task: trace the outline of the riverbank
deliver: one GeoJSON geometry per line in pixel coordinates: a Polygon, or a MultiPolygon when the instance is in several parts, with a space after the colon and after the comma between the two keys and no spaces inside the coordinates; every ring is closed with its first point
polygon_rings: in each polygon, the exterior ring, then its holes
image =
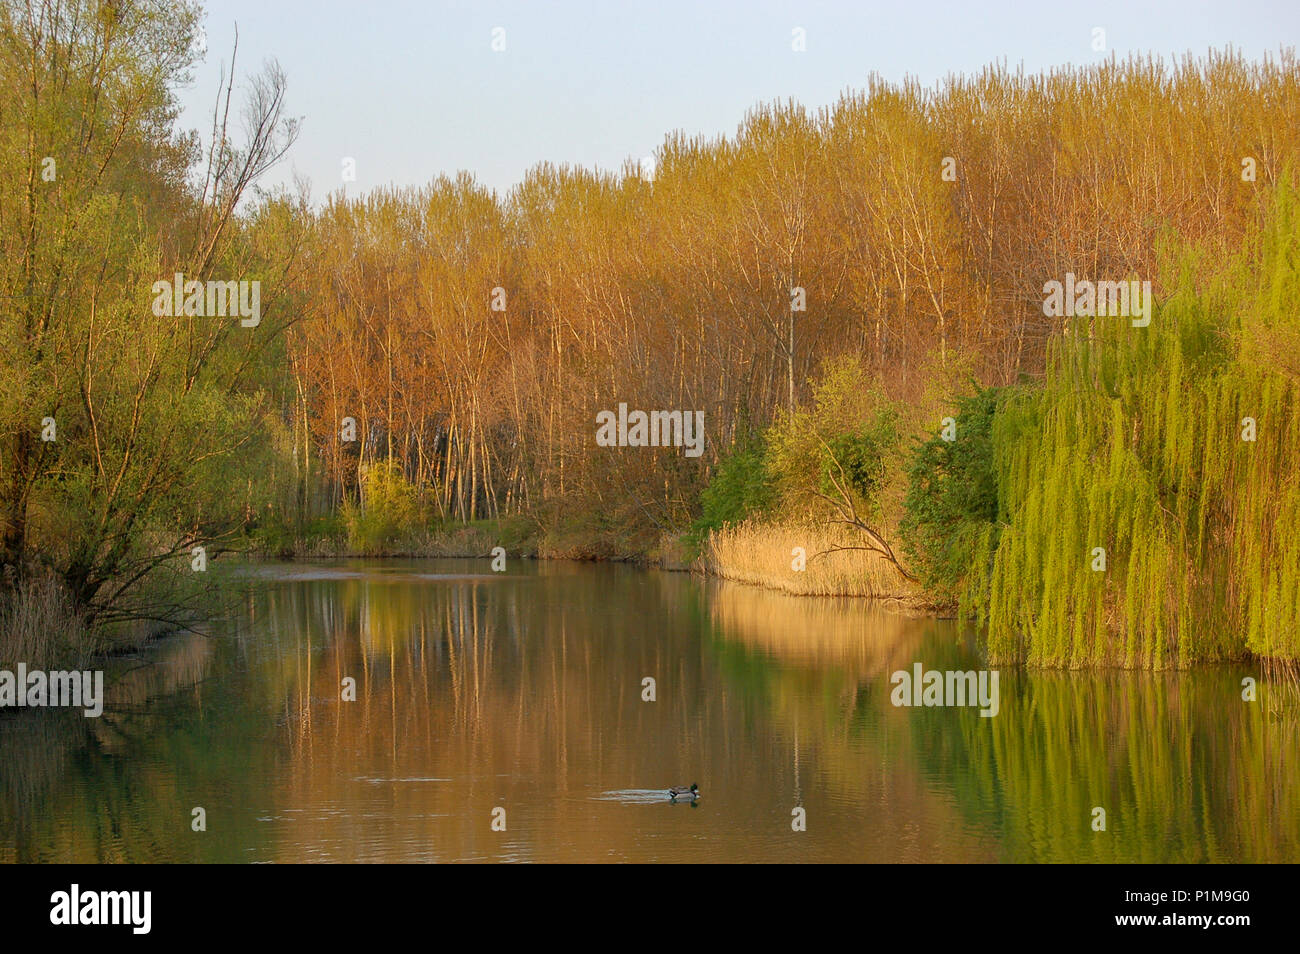
{"type": "MultiPolygon", "coordinates": [[[[508,561],[518,559],[630,564],[669,571],[703,574],[793,595],[853,597],[906,605],[913,610],[938,608],[916,586],[905,583],[877,557],[859,550],[835,550],[841,541],[821,527],[795,524],[766,525],[753,520],[712,532],[697,544],[688,533],[613,533],[574,528],[545,530],[537,522],[519,516],[501,519],[446,523],[406,530],[379,544],[360,545],[339,532],[308,532],[296,535],[250,536],[233,554],[259,560],[398,559],[493,559],[500,547],[508,561]]],[[[220,597],[214,591],[182,621],[139,620],[106,626],[88,624],[84,613],[75,608],[64,585],[51,575],[35,575],[10,596],[0,613],[0,628],[6,635],[1,661],[32,665],[82,667],[91,659],[137,651],[201,618],[201,605],[209,605],[215,616],[220,597]]]]}
{"type": "MultiPolygon", "coordinates": [[[[85,611],[76,607],[65,585],[50,573],[35,573],[7,595],[0,605],[0,669],[12,669],[21,663],[32,669],[81,669],[94,659],[102,660],[138,651],[202,619],[201,604],[196,604],[184,618],[162,619],[141,618],[100,623],[92,622],[85,611]]],[[[211,604],[211,615],[217,615],[217,606],[211,604]]]]}
{"type": "Polygon", "coordinates": [[[626,534],[602,533],[572,529],[546,531],[537,523],[518,517],[498,520],[451,523],[402,534],[380,546],[360,547],[343,536],[305,536],[296,538],[292,546],[274,550],[252,547],[251,554],[268,559],[419,558],[491,559],[499,546],[508,558],[626,563],[672,571],[701,573],[793,595],[847,597],[880,600],[942,610],[952,607],[905,579],[896,567],[852,538],[811,520],[765,522],[753,518],[710,531],[697,540],[691,532],[626,534]]]}

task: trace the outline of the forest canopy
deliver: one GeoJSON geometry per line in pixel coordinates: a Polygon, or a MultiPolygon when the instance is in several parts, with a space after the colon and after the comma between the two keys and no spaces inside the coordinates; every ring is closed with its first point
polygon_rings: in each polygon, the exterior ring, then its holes
{"type": "Polygon", "coordinates": [[[197,549],[301,553],[328,539],[361,552],[393,552],[454,523],[494,522],[496,535],[550,539],[552,552],[636,557],[672,534],[699,540],[738,521],[798,513],[857,526],[889,553],[900,575],[982,615],[999,656],[1057,664],[1157,665],[1246,651],[1294,657],[1298,645],[1279,622],[1297,613],[1297,361],[1294,172],[1300,133],[1300,72],[1290,51],[1252,63],[1230,49],[1172,63],[1142,57],[1032,74],[998,65],[930,87],[872,77],[822,110],[790,102],[756,105],[730,138],[666,137],[652,163],[609,172],[540,164],[503,196],[463,172],[419,187],[310,197],[254,189],[296,139],[284,75],[273,62],[246,80],[243,104],[221,89],[210,132],[181,130],[175,93],[194,60],[194,5],[75,2],[0,6],[0,562],[11,620],[23,592],[52,584],[84,626],[177,618],[197,549]],[[596,415],[622,405],[704,414],[704,454],[597,447],[596,415]],[[1157,307],[1150,327],[1044,309],[1044,285],[1071,275],[1084,281],[1149,282],[1157,307]],[[157,305],[157,283],[179,275],[178,306],[190,282],[258,293],[257,321],[157,305]],[[973,445],[935,444],[944,417],[967,421],[973,445]],[[1112,548],[1105,581],[1078,573],[1093,545],[1112,548]],[[1259,442],[1233,441],[1245,416],[1259,419],[1259,442]],[[965,496],[944,503],[933,490],[957,481],[965,496]],[[1044,520],[1067,532],[1045,547],[1044,520]]]}

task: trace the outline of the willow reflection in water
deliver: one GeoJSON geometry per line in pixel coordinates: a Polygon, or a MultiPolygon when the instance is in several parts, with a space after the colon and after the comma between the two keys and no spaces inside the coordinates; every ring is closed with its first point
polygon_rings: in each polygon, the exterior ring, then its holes
{"type": "Polygon", "coordinates": [[[48,713],[0,716],[0,856],[7,860],[443,860],[642,861],[1297,860],[1297,795],[1282,753],[1295,750],[1295,719],[1269,720],[1240,699],[1236,670],[1205,670],[1177,675],[1003,674],[1001,712],[984,720],[972,709],[898,709],[889,704],[889,675],[916,662],[942,670],[980,667],[970,636],[954,623],[892,615],[861,603],[779,595],[744,586],[612,566],[525,564],[504,575],[485,573],[486,561],[347,562],[331,565],[263,566],[228,589],[242,594],[237,615],[206,638],[181,642],[110,695],[103,726],[91,727],[48,713]],[[705,795],[697,803],[672,803],[655,793],[696,781],[705,795]],[[1108,833],[1090,830],[1091,806],[1107,806],[1108,833]],[[207,810],[207,832],[189,829],[194,806],[207,810]],[[790,829],[795,806],[807,811],[807,831],[790,829]],[[644,678],[655,679],[656,701],[642,701],[644,678]],[[345,679],[355,679],[356,702],[342,700],[345,679]],[[497,808],[504,809],[506,831],[492,830],[497,808]]]}

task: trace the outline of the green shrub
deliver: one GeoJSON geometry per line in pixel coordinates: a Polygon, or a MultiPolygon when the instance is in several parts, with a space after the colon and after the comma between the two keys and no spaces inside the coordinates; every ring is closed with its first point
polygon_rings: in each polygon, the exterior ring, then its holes
{"type": "Polygon", "coordinates": [[[957,398],[955,440],[948,441],[938,432],[914,448],[907,471],[908,485],[900,528],[904,551],[908,555],[914,572],[932,595],[943,601],[956,601],[962,595],[985,533],[997,533],[998,491],[993,452],[992,429],[999,404],[1000,388],[984,388],[969,396],[957,398]]]}
{"type": "Polygon", "coordinates": [[[890,401],[858,358],[850,355],[827,362],[813,389],[812,404],[781,415],[767,433],[767,464],[778,496],[792,505],[814,504],[820,496],[852,506],[862,518],[878,517],[882,510],[881,493],[889,481],[890,463],[898,443],[901,417],[895,404],[890,401]]]}
{"type": "Polygon", "coordinates": [[[898,414],[891,406],[876,410],[867,424],[856,430],[834,436],[825,441],[818,459],[818,492],[832,499],[840,498],[842,488],[856,497],[856,503],[862,506],[864,516],[880,513],[880,495],[888,479],[889,470],[887,462],[898,441],[898,414]]]}
{"type": "Polygon", "coordinates": [[[722,457],[711,479],[701,495],[701,515],[694,523],[685,540],[690,547],[697,548],[709,532],[740,522],[751,516],[766,514],[772,507],[777,496],[767,465],[765,444],[760,435],[750,433],[722,457]]]}
{"type": "Polygon", "coordinates": [[[349,501],[344,505],[344,516],[350,548],[358,552],[368,554],[382,554],[388,552],[422,528],[419,501],[416,489],[408,482],[399,465],[377,462],[364,468],[361,480],[361,500],[359,505],[349,501]]]}

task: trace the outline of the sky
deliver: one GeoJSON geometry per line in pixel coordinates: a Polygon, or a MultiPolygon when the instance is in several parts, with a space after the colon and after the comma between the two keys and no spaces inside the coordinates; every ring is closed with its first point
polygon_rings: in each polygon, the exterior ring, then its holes
{"type": "Polygon", "coordinates": [[[464,169],[503,194],[540,161],[613,171],[652,154],[670,132],[732,136],[752,105],[791,98],[810,108],[833,104],[845,89],[860,89],[873,71],[891,82],[912,75],[928,86],[951,74],[972,73],[994,61],[1031,71],[1139,52],[1174,57],[1232,45],[1252,60],[1300,43],[1300,0],[1240,2],[1030,2],[903,0],[860,2],[657,0],[582,2],[563,0],[425,0],[208,0],[203,18],[207,54],[180,95],[183,126],[207,133],[222,63],[228,66],[238,25],[237,81],[274,57],[288,76],[287,112],[304,120],[300,137],[286,159],[261,180],[263,187],[309,179],[315,201],[342,187],[352,196],[382,185],[420,185],[464,169]],[[343,158],[355,160],[355,181],[343,182],[343,158]],[[1093,50],[1096,28],[1104,30],[1105,53],[1093,50]],[[802,30],[804,51],[796,51],[796,29],[802,30]]]}

